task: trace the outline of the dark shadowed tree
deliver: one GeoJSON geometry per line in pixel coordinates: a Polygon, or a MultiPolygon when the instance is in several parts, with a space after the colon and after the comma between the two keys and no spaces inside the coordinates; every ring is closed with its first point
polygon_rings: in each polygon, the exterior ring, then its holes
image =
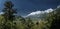
{"type": "Polygon", "coordinates": [[[54,12],[53,17],[54,15],[52,23],[51,24],[51,28],[49,29],[60,29],[60,8],[57,8],[54,12]]]}
{"type": "Polygon", "coordinates": [[[13,9],[14,4],[10,1],[6,1],[4,4],[5,8],[4,6],[3,12],[4,14],[3,13],[4,21],[3,26],[2,24],[3,29],[13,29],[13,25],[14,27],[13,22],[15,19],[16,9],[13,9]]]}

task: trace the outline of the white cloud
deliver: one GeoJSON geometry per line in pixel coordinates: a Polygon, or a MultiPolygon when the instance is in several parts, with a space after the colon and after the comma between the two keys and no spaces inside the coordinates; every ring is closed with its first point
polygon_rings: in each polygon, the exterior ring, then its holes
{"type": "Polygon", "coordinates": [[[53,11],[53,9],[51,8],[44,11],[44,12],[48,13],[53,11]]]}
{"type": "Polygon", "coordinates": [[[27,17],[32,15],[41,14],[52,12],[54,10],[51,8],[49,9],[48,9],[44,11],[36,11],[31,13],[26,16],[27,17]]]}
{"type": "Polygon", "coordinates": [[[4,13],[2,12],[0,12],[0,15],[4,13]]]}
{"type": "Polygon", "coordinates": [[[35,11],[37,12],[33,12],[29,14],[28,15],[28,16],[38,14],[42,13],[44,11],[35,11]]]}
{"type": "Polygon", "coordinates": [[[60,5],[58,5],[57,8],[60,8],[60,5]]]}

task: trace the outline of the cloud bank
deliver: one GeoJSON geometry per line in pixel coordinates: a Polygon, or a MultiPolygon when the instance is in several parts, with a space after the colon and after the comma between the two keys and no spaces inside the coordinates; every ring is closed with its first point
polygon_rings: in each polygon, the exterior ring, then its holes
{"type": "Polygon", "coordinates": [[[49,9],[48,9],[44,11],[36,11],[31,13],[26,16],[27,17],[33,15],[42,14],[52,12],[54,10],[51,8],[49,9]]]}

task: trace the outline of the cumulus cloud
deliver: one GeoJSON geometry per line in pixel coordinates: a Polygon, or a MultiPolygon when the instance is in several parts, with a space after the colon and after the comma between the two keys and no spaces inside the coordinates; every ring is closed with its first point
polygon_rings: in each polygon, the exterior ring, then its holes
{"type": "Polygon", "coordinates": [[[31,13],[26,16],[27,17],[33,15],[42,14],[52,12],[54,10],[51,8],[49,9],[48,9],[44,11],[36,11],[31,13]]]}

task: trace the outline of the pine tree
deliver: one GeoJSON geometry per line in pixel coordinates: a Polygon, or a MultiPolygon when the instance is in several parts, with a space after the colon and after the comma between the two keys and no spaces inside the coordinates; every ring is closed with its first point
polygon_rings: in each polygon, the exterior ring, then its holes
{"type": "Polygon", "coordinates": [[[17,10],[13,9],[14,4],[10,1],[6,1],[4,4],[5,8],[3,10],[4,15],[3,13],[4,21],[3,26],[2,24],[3,29],[13,29],[13,28],[12,25],[13,27],[13,22],[15,19],[15,15],[13,15],[17,12],[15,11],[17,10]]]}

